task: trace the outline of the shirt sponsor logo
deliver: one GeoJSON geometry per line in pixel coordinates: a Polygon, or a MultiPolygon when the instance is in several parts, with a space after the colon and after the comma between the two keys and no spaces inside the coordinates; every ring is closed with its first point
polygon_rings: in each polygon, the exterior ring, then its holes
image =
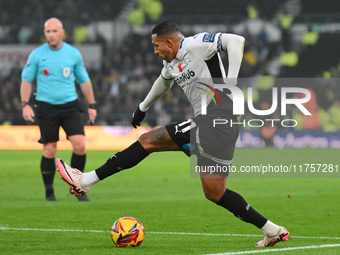
{"type": "Polygon", "coordinates": [[[188,81],[192,78],[195,77],[195,72],[189,70],[186,72],[181,74],[181,77],[180,75],[177,79],[176,77],[176,81],[179,85],[180,84],[184,83],[188,81]]]}

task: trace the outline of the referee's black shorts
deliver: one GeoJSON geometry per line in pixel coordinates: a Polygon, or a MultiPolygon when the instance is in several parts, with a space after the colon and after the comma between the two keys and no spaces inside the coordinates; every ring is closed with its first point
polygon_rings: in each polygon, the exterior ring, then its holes
{"type": "Polygon", "coordinates": [[[59,128],[62,127],[66,133],[67,137],[74,135],[84,135],[84,125],[81,114],[82,110],[78,100],[77,100],[61,105],[54,105],[39,101],[36,101],[36,106],[35,113],[38,123],[40,129],[41,137],[38,142],[43,144],[51,142],[55,142],[59,141],[59,128]]]}

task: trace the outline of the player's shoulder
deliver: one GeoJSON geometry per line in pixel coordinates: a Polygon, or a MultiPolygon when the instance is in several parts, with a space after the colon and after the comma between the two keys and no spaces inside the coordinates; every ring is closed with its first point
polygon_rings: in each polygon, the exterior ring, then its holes
{"type": "Polygon", "coordinates": [[[216,33],[201,32],[201,33],[196,34],[190,37],[186,37],[185,40],[188,43],[202,43],[213,42],[215,41],[216,33]]]}
{"type": "Polygon", "coordinates": [[[189,50],[190,49],[194,51],[197,50],[203,49],[209,47],[213,44],[214,44],[217,39],[217,34],[215,33],[202,32],[190,37],[186,37],[184,41],[183,40],[182,48],[185,49],[189,50]]]}

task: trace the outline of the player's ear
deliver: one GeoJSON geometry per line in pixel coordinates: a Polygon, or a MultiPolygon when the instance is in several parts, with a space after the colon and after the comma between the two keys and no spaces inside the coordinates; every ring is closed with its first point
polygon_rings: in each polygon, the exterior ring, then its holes
{"type": "Polygon", "coordinates": [[[173,41],[171,39],[167,39],[166,42],[167,47],[172,48],[173,46],[173,41]]]}

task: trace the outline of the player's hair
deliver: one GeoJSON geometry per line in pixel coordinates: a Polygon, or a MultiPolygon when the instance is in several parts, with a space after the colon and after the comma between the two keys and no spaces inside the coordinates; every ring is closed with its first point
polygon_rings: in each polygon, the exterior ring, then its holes
{"type": "Polygon", "coordinates": [[[172,22],[170,21],[163,21],[154,27],[152,31],[152,34],[156,34],[158,36],[156,37],[161,37],[176,33],[180,33],[180,29],[172,22]]]}

